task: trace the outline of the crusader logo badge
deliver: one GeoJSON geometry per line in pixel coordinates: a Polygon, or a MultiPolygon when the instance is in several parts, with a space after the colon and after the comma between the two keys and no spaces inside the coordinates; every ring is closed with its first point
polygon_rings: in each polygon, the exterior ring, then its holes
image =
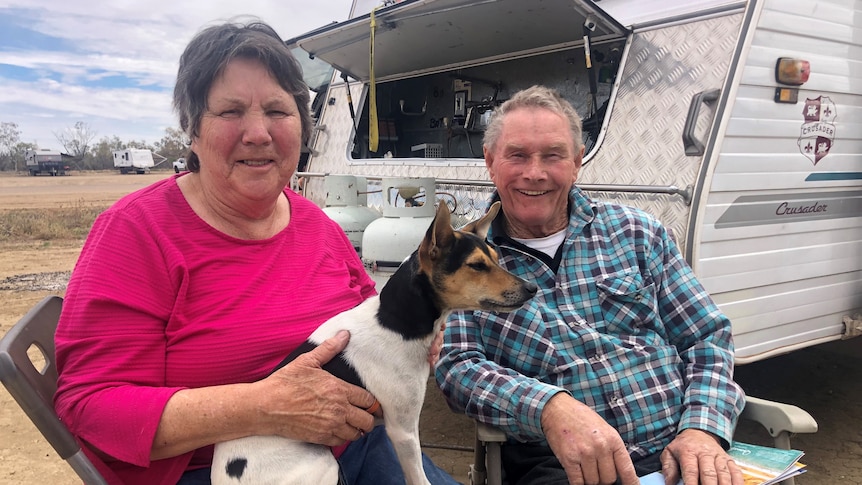
{"type": "Polygon", "coordinates": [[[813,99],[807,99],[803,108],[804,121],[801,128],[798,144],[801,153],[811,160],[815,165],[830,152],[835,136],[835,130],[836,106],[828,96],[820,96],[813,99]]]}

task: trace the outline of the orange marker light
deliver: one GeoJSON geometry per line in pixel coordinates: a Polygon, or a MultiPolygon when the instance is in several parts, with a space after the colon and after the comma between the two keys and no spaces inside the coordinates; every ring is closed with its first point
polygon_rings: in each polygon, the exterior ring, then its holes
{"type": "Polygon", "coordinates": [[[775,70],[776,81],[783,84],[799,86],[808,81],[810,73],[810,64],[807,60],[788,58],[778,58],[775,70]]]}

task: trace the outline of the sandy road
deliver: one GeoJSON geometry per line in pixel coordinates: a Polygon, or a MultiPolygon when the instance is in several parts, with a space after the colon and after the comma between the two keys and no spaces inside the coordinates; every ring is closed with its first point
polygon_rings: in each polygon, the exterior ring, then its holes
{"type": "Polygon", "coordinates": [[[111,172],[101,172],[83,175],[82,172],[72,172],[72,175],[55,177],[47,176],[0,176],[0,210],[31,208],[72,207],[76,204],[107,205],[115,201],[122,196],[173,174],[167,171],[159,171],[146,174],[135,174],[121,175],[111,172]]]}

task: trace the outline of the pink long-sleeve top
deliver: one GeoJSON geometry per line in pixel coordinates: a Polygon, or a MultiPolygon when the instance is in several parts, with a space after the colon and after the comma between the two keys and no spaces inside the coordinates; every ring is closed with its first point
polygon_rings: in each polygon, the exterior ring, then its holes
{"type": "Polygon", "coordinates": [[[55,402],[56,411],[111,483],[140,484],[175,483],[185,470],[210,465],[212,446],[169,459],[151,461],[149,455],[162,412],[169,398],[180,389],[260,380],[271,372],[275,366],[325,320],[374,294],[374,286],[344,232],[313,203],[286,189],[292,216],[287,228],[270,239],[252,241],[233,238],[212,228],[194,213],[175,182],[180,175],[163,180],[123,198],[97,218],[80,255],[68,287],[56,336],[56,358],[60,374],[55,402]],[[114,458],[101,461],[87,444],[114,458]]]}

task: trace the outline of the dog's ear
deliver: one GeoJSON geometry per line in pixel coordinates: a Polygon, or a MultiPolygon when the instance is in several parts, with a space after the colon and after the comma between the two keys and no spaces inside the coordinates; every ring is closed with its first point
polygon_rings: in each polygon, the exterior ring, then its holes
{"type": "Polygon", "coordinates": [[[451,219],[448,207],[445,203],[441,201],[438,206],[436,214],[426,233],[425,237],[421,243],[419,248],[420,258],[420,265],[424,257],[432,261],[438,258],[441,253],[442,248],[450,246],[454,237],[454,231],[451,225],[451,219]]]}
{"type": "Polygon", "coordinates": [[[492,222],[499,212],[501,205],[500,201],[495,201],[489,208],[487,212],[483,217],[464,226],[461,231],[473,233],[482,239],[486,239],[489,230],[492,222]]]}
{"type": "Polygon", "coordinates": [[[454,231],[451,225],[451,216],[447,205],[441,201],[438,206],[436,215],[432,223],[433,232],[432,241],[434,247],[446,247],[452,244],[451,240],[454,236],[453,233],[454,231]]]}

